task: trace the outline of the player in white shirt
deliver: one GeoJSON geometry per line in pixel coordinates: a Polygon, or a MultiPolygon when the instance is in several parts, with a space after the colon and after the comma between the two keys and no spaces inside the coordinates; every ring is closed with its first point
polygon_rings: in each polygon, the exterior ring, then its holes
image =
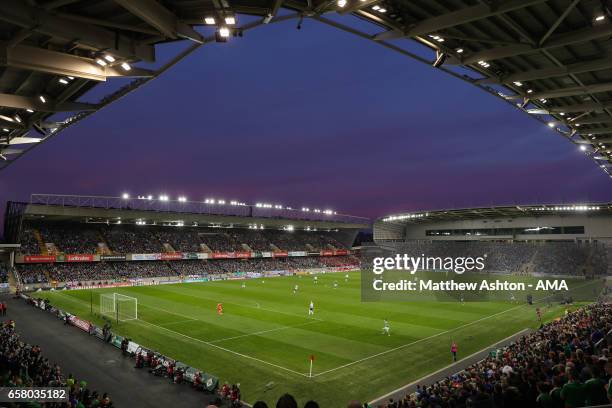
{"type": "Polygon", "coordinates": [[[309,316],[314,315],[314,305],[313,301],[310,301],[308,314],[309,316]]]}
{"type": "Polygon", "coordinates": [[[345,276],[345,282],[348,282],[349,278],[349,276],[347,273],[345,276]]]}
{"type": "Polygon", "coordinates": [[[244,282],[242,282],[241,287],[243,289],[247,288],[246,287],[246,283],[244,282]]]}
{"type": "Polygon", "coordinates": [[[390,327],[389,323],[387,319],[385,319],[384,322],[383,330],[383,334],[390,336],[390,327]]]}
{"type": "Polygon", "coordinates": [[[337,289],[338,287],[338,282],[336,281],[334,281],[333,286],[334,289],[337,289]]]}
{"type": "Polygon", "coordinates": [[[297,294],[299,287],[297,284],[294,286],[293,293],[294,295],[297,294]]]}
{"type": "Polygon", "coordinates": [[[317,284],[318,282],[318,276],[314,276],[314,284],[317,284]]]}

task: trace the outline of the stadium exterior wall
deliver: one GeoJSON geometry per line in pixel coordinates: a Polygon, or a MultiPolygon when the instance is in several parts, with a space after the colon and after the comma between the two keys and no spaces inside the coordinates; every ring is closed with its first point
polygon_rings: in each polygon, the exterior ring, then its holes
{"type": "Polygon", "coordinates": [[[375,242],[414,240],[519,240],[595,240],[607,242],[612,245],[612,215],[589,215],[577,214],[575,215],[553,215],[534,217],[528,217],[473,219],[408,223],[402,223],[402,221],[390,221],[377,220],[374,225],[374,238],[375,242]],[[534,234],[530,233],[520,234],[494,235],[452,235],[448,236],[427,234],[427,230],[473,230],[510,228],[515,229],[523,229],[549,227],[578,227],[584,227],[584,233],[547,234],[543,233],[534,234]]]}

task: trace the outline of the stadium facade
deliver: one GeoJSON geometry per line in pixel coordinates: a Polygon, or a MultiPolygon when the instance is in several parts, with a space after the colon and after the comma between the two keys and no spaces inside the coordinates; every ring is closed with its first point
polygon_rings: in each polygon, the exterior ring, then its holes
{"type": "Polygon", "coordinates": [[[488,207],[410,212],[389,215],[376,220],[373,229],[374,242],[378,245],[369,253],[407,253],[430,256],[483,256],[487,259],[486,272],[520,274],[575,275],[590,277],[612,274],[612,203],[590,203],[586,204],[571,204],[488,207]]]}
{"type": "Polygon", "coordinates": [[[426,240],[468,241],[473,240],[522,241],[601,241],[612,246],[612,203],[598,203],[596,204],[570,204],[490,207],[423,211],[393,214],[377,219],[374,224],[374,240],[378,243],[393,241],[426,240]]]}

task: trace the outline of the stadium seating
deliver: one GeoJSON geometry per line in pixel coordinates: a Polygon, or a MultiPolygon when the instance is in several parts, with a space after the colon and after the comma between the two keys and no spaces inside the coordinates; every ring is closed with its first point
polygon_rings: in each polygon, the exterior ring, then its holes
{"type": "Polygon", "coordinates": [[[229,252],[250,250],[255,251],[317,251],[329,249],[347,249],[335,239],[330,232],[307,231],[291,232],[279,230],[255,230],[235,228],[205,228],[138,226],[95,224],[63,224],[59,225],[47,224],[25,228],[21,236],[21,254],[41,254],[41,247],[52,245],[59,253],[70,254],[92,254],[99,253],[101,247],[107,247],[114,253],[120,254],[135,253],[188,252],[229,252]]]}
{"type": "MultiPolygon", "coordinates": [[[[111,399],[106,393],[101,395],[96,391],[88,389],[86,381],[79,381],[71,376],[64,376],[58,364],[53,363],[43,356],[39,347],[30,345],[22,341],[16,332],[14,322],[8,321],[0,325],[0,378],[7,379],[5,386],[14,387],[68,387],[71,406],[77,406],[87,408],[93,407],[108,408],[113,406],[111,399]]],[[[23,405],[35,406],[29,403],[23,405]]]]}
{"type": "Polygon", "coordinates": [[[485,264],[485,272],[502,272],[506,273],[529,272],[564,275],[581,275],[585,269],[596,275],[601,275],[607,273],[607,266],[606,249],[603,245],[568,242],[545,242],[541,243],[469,241],[409,241],[398,243],[391,243],[385,244],[395,252],[412,256],[443,257],[486,257],[485,264]]]}
{"type": "Polygon", "coordinates": [[[359,259],[354,256],[346,256],[324,257],[314,256],[310,257],[272,258],[199,260],[157,261],[107,262],[77,263],[33,264],[17,264],[18,274],[23,284],[45,283],[54,281],[61,282],[92,281],[119,281],[129,279],[185,276],[194,275],[219,275],[237,272],[254,272],[296,270],[308,268],[341,267],[359,267],[359,259]]]}

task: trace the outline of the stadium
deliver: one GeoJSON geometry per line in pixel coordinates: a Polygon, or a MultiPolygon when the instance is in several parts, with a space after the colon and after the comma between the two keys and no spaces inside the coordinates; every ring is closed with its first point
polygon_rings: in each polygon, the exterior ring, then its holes
{"type": "Polygon", "coordinates": [[[0,0],[0,199],[5,205],[0,244],[0,407],[64,407],[351,408],[486,407],[578,408],[612,406],[612,312],[609,283],[612,267],[611,137],[612,95],[610,46],[612,6],[607,0],[0,0]],[[314,53],[312,47],[333,43],[332,32],[353,38],[363,48],[314,53]],[[283,45],[270,52],[239,47],[252,37],[283,45]],[[498,194],[478,185],[478,173],[491,173],[489,182],[512,195],[498,194]],[[472,119],[467,112],[480,102],[471,89],[489,98],[472,119]],[[390,85],[392,65],[411,72],[390,85]],[[370,45],[414,64],[385,60],[370,45]],[[470,88],[451,88],[442,76],[470,88]],[[494,135],[499,127],[512,129],[512,135],[494,135]],[[444,136],[434,144],[432,128],[444,136]],[[195,59],[204,48],[211,58],[195,59]],[[266,38],[255,33],[278,29],[266,38]],[[347,203],[347,211],[329,203],[347,203]]]}

